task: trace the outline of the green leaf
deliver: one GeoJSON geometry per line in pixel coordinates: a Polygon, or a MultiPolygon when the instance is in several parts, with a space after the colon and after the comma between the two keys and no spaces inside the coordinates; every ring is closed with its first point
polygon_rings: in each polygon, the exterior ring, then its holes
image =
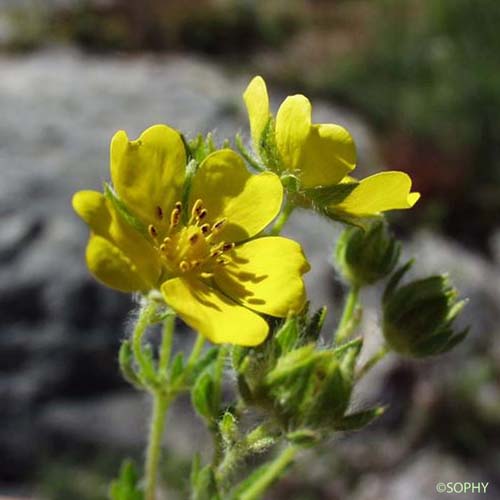
{"type": "Polygon", "coordinates": [[[192,369],[191,380],[196,380],[200,373],[209,368],[215,361],[217,357],[219,351],[219,347],[212,347],[207,350],[201,358],[200,358],[192,369]]]}
{"type": "Polygon", "coordinates": [[[205,370],[197,379],[192,389],[191,394],[192,404],[199,415],[207,419],[212,419],[216,417],[217,410],[214,406],[215,398],[215,386],[212,374],[205,370]]]}
{"type": "Polygon", "coordinates": [[[119,477],[111,483],[110,489],[109,493],[111,500],[144,500],[144,496],[138,485],[139,478],[134,465],[132,461],[126,459],[121,466],[119,477]]]}
{"type": "Polygon", "coordinates": [[[237,421],[235,416],[230,412],[226,411],[221,419],[218,424],[221,435],[226,446],[230,446],[236,442],[239,436],[237,421]]]}
{"type": "Polygon", "coordinates": [[[280,348],[281,354],[284,354],[290,351],[296,346],[298,339],[299,334],[298,327],[297,318],[293,317],[289,317],[284,323],[275,335],[275,339],[280,348]]]}
{"type": "Polygon", "coordinates": [[[119,355],[119,362],[120,370],[124,379],[134,386],[140,389],[144,387],[139,378],[133,366],[133,352],[131,342],[128,340],[124,340],[120,346],[119,355]]]}
{"type": "Polygon", "coordinates": [[[344,416],[344,417],[336,422],[333,429],[340,431],[352,431],[361,429],[369,424],[382,415],[385,411],[385,407],[377,407],[375,408],[359,412],[344,416]]]}

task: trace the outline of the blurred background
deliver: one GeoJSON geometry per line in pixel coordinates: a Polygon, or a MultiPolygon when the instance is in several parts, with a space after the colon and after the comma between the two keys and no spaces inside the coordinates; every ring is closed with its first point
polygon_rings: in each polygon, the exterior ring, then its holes
{"type": "MultiPolygon", "coordinates": [[[[380,402],[390,405],[385,417],[361,433],[340,436],[297,463],[295,472],[272,491],[268,498],[378,500],[439,499],[435,483],[453,481],[489,481],[487,494],[472,494],[466,498],[500,499],[500,63],[500,3],[496,0],[193,0],[44,0],[0,0],[0,496],[41,500],[97,500],[106,498],[107,485],[125,454],[141,459],[149,405],[119,378],[116,356],[133,304],[128,297],[104,288],[90,278],[83,262],[87,230],[71,211],[71,194],[80,188],[99,188],[108,175],[108,140],[117,129],[126,129],[132,138],[153,123],[166,122],[189,135],[214,130],[219,141],[241,129],[248,139],[248,125],[240,96],[252,75],[261,73],[268,82],[275,107],[286,94],[301,92],[313,99],[315,121],[341,123],[351,131],[359,148],[358,176],[388,167],[409,172],[422,199],[414,210],[390,217],[396,230],[407,240],[406,252],[417,257],[416,275],[447,270],[463,295],[470,298],[463,321],[472,325],[470,337],[453,353],[422,363],[390,357],[369,376],[355,396],[355,407],[380,402]]],[[[308,277],[313,304],[329,304],[329,329],[335,322],[343,288],[328,259],[338,227],[311,215],[297,213],[286,232],[301,240],[314,267],[308,277]]],[[[184,498],[191,452],[207,440],[183,399],[171,414],[164,474],[171,498],[184,498]]],[[[371,343],[376,345],[380,290],[370,290],[362,296],[366,305],[363,326],[371,343]]],[[[192,335],[179,325],[178,349],[192,342],[192,335]]]]}

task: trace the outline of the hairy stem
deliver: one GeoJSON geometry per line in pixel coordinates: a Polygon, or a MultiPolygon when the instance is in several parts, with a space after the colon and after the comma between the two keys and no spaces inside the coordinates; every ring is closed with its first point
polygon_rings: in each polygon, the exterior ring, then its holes
{"type": "Polygon", "coordinates": [[[168,371],[168,367],[171,355],[176,314],[172,312],[172,314],[169,314],[165,319],[163,327],[162,337],[162,341],[160,349],[159,361],[158,366],[158,373],[162,380],[166,382],[168,371]]]}
{"type": "MultiPolygon", "coordinates": [[[[214,369],[214,396],[213,394],[215,408],[221,413],[222,386],[222,382],[224,370],[224,367],[228,352],[228,345],[221,345],[218,354],[214,369]]],[[[210,429],[213,437],[214,453],[212,463],[216,467],[222,458],[223,451],[222,440],[217,422],[214,422],[210,429]]]]}
{"type": "Polygon", "coordinates": [[[360,290],[359,286],[353,285],[350,289],[347,296],[341,319],[334,335],[334,341],[339,344],[347,340],[359,322],[359,318],[356,318],[355,313],[359,305],[359,292],[360,290]]]}
{"type": "Polygon", "coordinates": [[[148,448],[147,446],[145,469],[145,479],[146,483],[145,492],[145,500],[155,500],[158,476],[158,469],[161,453],[161,446],[165,425],[166,416],[170,401],[170,399],[166,393],[157,390],[152,392],[153,400],[153,410],[149,435],[148,448]]]}
{"type": "Polygon", "coordinates": [[[251,486],[243,492],[239,498],[239,500],[258,500],[263,494],[282,474],[293,461],[298,450],[292,446],[288,446],[268,465],[264,473],[257,477],[251,486]]]}
{"type": "Polygon", "coordinates": [[[150,323],[152,317],[156,309],[156,305],[154,302],[150,302],[141,308],[132,336],[132,346],[134,357],[139,367],[141,372],[144,372],[147,363],[142,350],[142,339],[150,323]]]}

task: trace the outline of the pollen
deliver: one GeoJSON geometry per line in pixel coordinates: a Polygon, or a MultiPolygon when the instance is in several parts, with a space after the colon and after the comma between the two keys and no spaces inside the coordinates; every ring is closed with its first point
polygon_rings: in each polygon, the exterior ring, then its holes
{"type": "MultiPolygon", "coordinates": [[[[149,233],[158,244],[157,249],[166,271],[170,275],[177,276],[189,273],[194,273],[209,276],[214,272],[216,266],[225,265],[229,262],[230,257],[225,255],[236,246],[232,242],[220,241],[219,234],[227,222],[226,218],[215,220],[210,220],[210,215],[201,199],[197,199],[192,206],[190,212],[190,219],[186,222],[182,217],[183,207],[180,201],[176,202],[170,214],[169,220],[170,224],[167,233],[159,235],[159,231],[151,224],[148,228],[149,233]],[[213,240],[217,234],[217,241],[213,240]]],[[[161,207],[157,207],[155,217],[159,220],[161,207]]]]}

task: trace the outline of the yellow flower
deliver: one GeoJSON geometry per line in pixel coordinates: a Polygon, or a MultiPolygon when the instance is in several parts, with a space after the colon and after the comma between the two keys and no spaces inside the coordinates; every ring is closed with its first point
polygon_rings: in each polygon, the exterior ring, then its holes
{"type": "Polygon", "coordinates": [[[143,132],[137,140],[130,141],[123,130],[114,135],[111,144],[111,177],[115,194],[84,191],[76,193],[73,199],[74,209],[90,227],[91,233],[86,252],[88,268],[96,278],[112,288],[126,292],[146,292],[153,289],[160,289],[167,304],[175,310],[186,323],[215,343],[227,342],[242,345],[258,345],[268,335],[268,325],[260,314],[282,317],[302,309],[306,299],[302,275],[310,269],[298,243],[282,237],[253,238],[279,213],[283,195],[281,182],[275,174],[267,172],[254,176],[248,172],[242,159],[232,150],[226,149],[214,152],[203,161],[193,178],[188,195],[184,191],[186,157],[184,145],[178,132],[164,125],[156,125],[143,132]]]}
{"type": "MultiPolygon", "coordinates": [[[[312,112],[310,101],[303,95],[288,96],[281,105],[274,121],[269,108],[269,100],[266,85],[262,77],[257,76],[250,82],[243,96],[248,112],[254,149],[262,156],[266,156],[266,149],[272,150],[271,168],[279,173],[295,175],[299,182],[299,189],[304,190],[313,188],[334,186],[343,183],[358,182],[347,175],[356,167],[356,152],[353,140],[348,131],[339,125],[331,124],[313,124],[311,117],[312,112]]],[[[385,171],[363,179],[346,192],[345,197],[340,201],[332,202],[329,208],[338,212],[358,217],[376,215],[386,210],[411,208],[420,197],[419,193],[411,193],[411,179],[407,174],[397,171],[385,171]]]]}

